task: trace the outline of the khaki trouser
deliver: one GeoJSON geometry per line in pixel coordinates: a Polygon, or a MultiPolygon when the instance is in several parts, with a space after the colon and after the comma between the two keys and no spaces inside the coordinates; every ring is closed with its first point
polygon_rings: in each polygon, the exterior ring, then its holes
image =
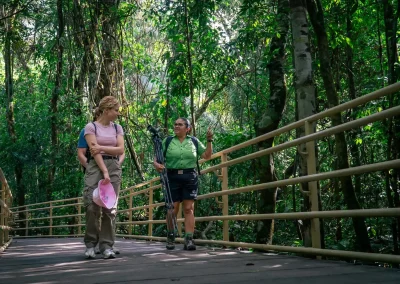
{"type": "MultiPolygon", "coordinates": [[[[85,175],[85,185],[83,193],[83,200],[86,211],[86,230],[84,238],[84,242],[87,248],[94,248],[99,243],[100,252],[113,247],[115,239],[115,221],[117,204],[114,205],[115,208],[108,209],[99,206],[93,202],[93,192],[95,188],[97,188],[99,180],[103,179],[103,175],[96,162],[92,157],[87,167],[85,175]]],[[[116,194],[118,198],[121,181],[121,169],[119,161],[113,159],[103,160],[109,172],[110,179],[116,194]]]]}

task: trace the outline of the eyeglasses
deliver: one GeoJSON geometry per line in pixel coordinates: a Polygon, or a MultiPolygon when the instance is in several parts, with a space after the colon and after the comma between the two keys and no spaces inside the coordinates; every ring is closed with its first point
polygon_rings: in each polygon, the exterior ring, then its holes
{"type": "Polygon", "coordinates": [[[183,123],[175,123],[174,126],[178,126],[181,127],[186,125],[183,123]]]}

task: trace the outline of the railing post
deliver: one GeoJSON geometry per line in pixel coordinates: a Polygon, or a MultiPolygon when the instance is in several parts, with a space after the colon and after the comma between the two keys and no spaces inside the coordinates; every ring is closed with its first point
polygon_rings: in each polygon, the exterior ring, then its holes
{"type": "MultiPolygon", "coordinates": [[[[6,212],[6,208],[4,208],[0,206],[0,227],[3,226],[7,226],[7,224],[5,222],[6,212]]],[[[0,230],[0,246],[3,245],[6,240],[6,230],[3,230],[1,227],[0,230]]],[[[0,199],[5,203],[3,204],[7,204],[5,197],[6,188],[4,184],[2,182],[1,189],[1,197],[0,199]]]]}
{"type": "Polygon", "coordinates": [[[127,235],[132,235],[132,229],[133,227],[131,223],[132,221],[133,212],[132,211],[132,204],[133,200],[132,191],[134,190],[130,189],[129,192],[129,207],[128,205],[129,213],[129,221],[130,223],[128,227],[129,231],[129,234],[127,235]]]}
{"type": "Polygon", "coordinates": [[[50,201],[49,217],[50,220],[49,221],[49,236],[52,236],[53,230],[52,232],[53,218],[52,220],[53,214],[53,203],[54,202],[50,201]]]}
{"type": "Polygon", "coordinates": [[[28,236],[29,226],[29,212],[28,205],[24,207],[25,209],[25,221],[26,219],[25,224],[25,236],[28,236]]]}
{"type": "MultiPolygon", "coordinates": [[[[153,203],[153,189],[151,189],[149,191],[149,198],[148,205],[151,206],[153,203]]],[[[148,209],[148,220],[151,221],[153,220],[153,207],[150,207],[148,209]]],[[[151,223],[149,223],[148,226],[148,236],[151,237],[152,235],[153,228],[153,224],[151,223]]],[[[150,188],[153,186],[153,182],[150,182],[150,188]]]]}
{"type": "MultiPolygon", "coordinates": [[[[228,190],[228,168],[224,166],[221,170],[222,180],[222,191],[224,191],[228,190]]],[[[223,216],[225,216],[229,215],[229,211],[228,202],[229,202],[228,195],[223,195],[222,198],[222,212],[223,216]]],[[[223,223],[223,240],[225,241],[229,241],[229,220],[224,220],[223,223]]],[[[227,161],[227,154],[223,153],[221,157],[221,162],[223,163],[227,161]]]]}
{"type": "Polygon", "coordinates": [[[80,204],[84,201],[80,199],[82,198],[78,198],[77,200],[78,204],[78,235],[81,235],[82,233],[82,229],[81,225],[82,221],[82,215],[81,217],[82,211],[82,204],[80,204]]]}
{"type": "MultiPolygon", "coordinates": [[[[307,171],[308,175],[316,174],[316,160],[315,145],[315,141],[311,141],[306,143],[307,155],[307,171]]],[[[313,248],[321,248],[320,222],[319,218],[312,218],[311,221],[311,228],[312,244],[313,248]]],[[[309,185],[310,199],[311,211],[319,211],[318,190],[317,181],[312,181],[308,183],[309,185]]],[[[307,120],[305,123],[305,134],[308,135],[314,133],[314,125],[307,120]]]]}
{"type": "MultiPolygon", "coordinates": [[[[4,213],[4,222],[5,226],[11,227],[11,214],[12,200],[12,196],[10,191],[7,187],[8,190],[6,192],[6,187],[4,187],[5,195],[5,202],[8,206],[8,210],[5,210],[4,213]]],[[[4,238],[5,242],[8,242],[10,238],[9,232],[10,234],[10,229],[6,231],[4,231],[4,238]]]]}

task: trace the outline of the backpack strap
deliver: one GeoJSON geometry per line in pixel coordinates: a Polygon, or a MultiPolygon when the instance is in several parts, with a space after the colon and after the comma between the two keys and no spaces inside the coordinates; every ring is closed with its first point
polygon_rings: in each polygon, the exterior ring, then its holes
{"type": "MultiPolygon", "coordinates": [[[[89,146],[89,144],[86,149],[86,153],[87,161],[88,163],[91,157],[89,146]]],[[[91,123],[93,124],[95,131],[95,137],[97,134],[97,127],[95,123],[93,122],[91,123]]],[[[116,138],[118,134],[117,126],[119,126],[115,123],[114,122],[114,126],[116,133],[116,138]]]]}
{"type": "Polygon", "coordinates": [[[164,159],[165,162],[167,150],[173,138],[173,136],[168,136],[166,139],[165,145],[165,149],[163,153],[164,159]]]}

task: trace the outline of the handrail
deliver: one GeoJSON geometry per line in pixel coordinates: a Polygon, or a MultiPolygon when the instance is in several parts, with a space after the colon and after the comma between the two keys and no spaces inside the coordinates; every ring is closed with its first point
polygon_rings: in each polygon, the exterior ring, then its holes
{"type": "MultiPolygon", "coordinates": [[[[221,151],[221,153],[227,154],[240,149],[253,145],[266,140],[270,138],[278,136],[283,133],[285,133],[300,127],[304,125],[307,121],[312,122],[325,118],[343,111],[356,107],[360,105],[387,95],[389,95],[400,90],[400,82],[398,82],[371,93],[357,98],[329,109],[313,115],[280,128],[242,143],[238,144],[227,149],[221,151]]],[[[220,153],[219,153],[214,155],[219,157],[220,153]]]]}
{"type": "MultiPolygon", "coordinates": [[[[49,201],[43,202],[32,204],[25,205],[13,207],[13,210],[21,208],[23,208],[35,206],[39,206],[52,203],[58,203],[72,201],[78,200],[81,197],[73,197],[75,198],[71,198],[59,200],[49,201]]],[[[20,212],[24,212],[22,211],[17,211],[20,212]]]]}
{"type": "MultiPolygon", "coordinates": [[[[400,217],[400,208],[392,208],[348,210],[319,211],[315,200],[316,188],[316,183],[323,180],[372,172],[400,168],[400,159],[320,173],[310,171],[307,176],[297,177],[270,182],[228,189],[228,167],[267,155],[279,152],[305,143],[309,152],[308,160],[315,165],[315,157],[312,152],[316,140],[378,121],[395,116],[400,114],[400,106],[394,107],[314,133],[310,129],[311,123],[348,109],[392,93],[400,90],[400,81],[382,89],[293,123],[276,130],[221,151],[212,155],[211,159],[220,159],[220,163],[202,170],[204,174],[218,171],[218,176],[222,181],[222,190],[199,195],[197,200],[222,197],[222,201],[216,201],[222,208],[223,215],[196,217],[196,222],[217,221],[223,221],[223,240],[196,240],[201,244],[215,244],[246,247],[308,254],[320,256],[329,256],[400,263],[400,257],[395,255],[344,251],[322,249],[318,246],[319,234],[319,218],[377,217],[400,217]],[[256,244],[252,243],[230,242],[228,238],[229,221],[240,220],[265,220],[267,219],[308,219],[312,220],[313,248],[307,248],[256,244]],[[311,212],[229,215],[228,208],[228,200],[229,196],[246,192],[287,186],[304,183],[310,183],[310,190],[302,193],[309,195],[312,206],[311,212]],[[309,131],[308,135],[289,141],[237,158],[228,161],[227,155],[233,152],[304,126],[309,131]]],[[[126,200],[128,208],[122,208],[117,212],[125,220],[116,222],[120,232],[125,232],[117,236],[154,240],[164,240],[167,238],[153,236],[153,224],[165,224],[166,220],[153,220],[153,209],[165,205],[161,202],[153,203],[153,193],[161,188],[160,179],[157,177],[120,191],[119,200],[126,200]],[[132,234],[135,226],[148,225],[148,235],[132,234]],[[133,205],[134,197],[144,195],[148,197],[150,203],[133,205]],[[133,212],[141,216],[134,220],[133,212]]],[[[80,197],[70,199],[58,200],[11,208],[16,212],[27,212],[27,219],[16,221],[16,223],[25,222],[27,227],[14,229],[17,231],[25,231],[25,236],[39,232],[44,236],[42,229],[49,229],[47,236],[65,235],[65,228],[73,229],[73,236],[82,235],[81,229],[85,226],[82,221],[82,202],[80,197]],[[57,215],[56,209],[73,206],[78,214],[64,215],[57,215]],[[54,224],[53,219],[61,221],[65,218],[75,218],[73,224],[54,224]],[[39,212],[49,211],[49,216],[33,216],[39,212]],[[54,229],[63,229],[58,233],[51,230],[54,229]],[[75,203],[64,204],[71,201],[75,203]]],[[[178,217],[178,223],[181,224],[184,220],[178,217]]],[[[204,159],[199,163],[206,163],[204,159]]],[[[183,241],[179,237],[177,241],[183,241]]]]}
{"type": "Polygon", "coordinates": [[[1,185],[0,190],[0,252],[4,251],[9,244],[10,244],[12,240],[10,237],[9,233],[12,229],[11,224],[10,226],[12,216],[12,212],[10,208],[12,204],[12,194],[7,181],[5,177],[1,168],[0,169],[0,181],[1,185]]]}

